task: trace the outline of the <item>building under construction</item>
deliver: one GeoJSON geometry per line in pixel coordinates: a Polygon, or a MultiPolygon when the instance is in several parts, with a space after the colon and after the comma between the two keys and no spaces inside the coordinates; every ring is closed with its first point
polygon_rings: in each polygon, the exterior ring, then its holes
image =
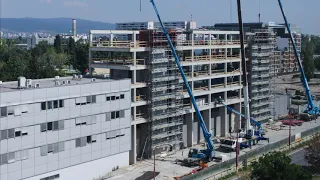
{"type": "MultiPolygon", "coordinates": [[[[154,150],[157,152],[176,149],[183,147],[190,147],[203,141],[203,136],[188,94],[173,58],[166,39],[162,31],[155,29],[147,30],[90,30],[90,46],[89,55],[91,72],[98,68],[110,70],[110,77],[114,79],[131,78],[132,98],[132,124],[131,128],[132,138],[131,145],[130,162],[134,163],[141,158],[147,158],[151,156],[154,150]]],[[[230,106],[237,111],[241,111],[242,94],[240,49],[239,32],[235,31],[208,31],[193,29],[169,30],[172,40],[180,58],[184,70],[208,129],[215,136],[228,136],[229,132],[235,130],[235,121],[239,121],[240,117],[234,115],[219,104],[214,103],[220,97],[230,106]]]]}

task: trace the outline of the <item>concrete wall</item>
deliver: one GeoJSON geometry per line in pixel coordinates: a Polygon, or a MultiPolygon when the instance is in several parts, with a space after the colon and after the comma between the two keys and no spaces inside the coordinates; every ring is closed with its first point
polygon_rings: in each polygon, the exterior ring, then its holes
{"type": "Polygon", "coordinates": [[[112,169],[112,166],[122,165],[127,165],[129,161],[128,157],[124,158],[119,158],[115,161],[110,161],[114,155],[121,154],[127,155],[131,147],[131,112],[130,103],[131,99],[130,86],[130,80],[124,80],[120,81],[108,81],[100,83],[95,83],[47,88],[20,90],[12,92],[0,93],[0,108],[6,107],[8,114],[0,118],[0,126],[1,134],[0,151],[1,159],[11,158],[0,162],[0,168],[1,180],[12,180],[31,177],[47,173],[53,171],[60,172],[59,170],[65,168],[64,172],[75,173],[66,169],[71,166],[81,171],[85,170],[87,166],[92,166],[96,160],[107,157],[110,157],[103,171],[95,171],[88,169],[87,175],[80,178],[97,176],[112,169]],[[96,102],[87,103],[87,96],[96,96],[96,102]],[[116,117],[112,118],[112,112],[123,112],[123,116],[116,117]],[[59,106],[55,107],[54,102],[61,102],[58,100],[63,100],[63,107],[59,106]],[[107,101],[107,98],[113,96],[119,97],[118,99],[107,101]],[[48,102],[52,102],[53,108],[48,108],[48,102]],[[46,109],[42,108],[43,101],[46,102],[46,109]],[[80,166],[87,161],[89,165],[80,166]],[[11,131],[15,133],[14,134],[9,137],[11,131]],[[76,145],[81,141],[81,146],[76,145]],[[9,113],[12,108],[13,114],[9,113]],[[125,96],[120,99],[121,95],[125,96]]]}

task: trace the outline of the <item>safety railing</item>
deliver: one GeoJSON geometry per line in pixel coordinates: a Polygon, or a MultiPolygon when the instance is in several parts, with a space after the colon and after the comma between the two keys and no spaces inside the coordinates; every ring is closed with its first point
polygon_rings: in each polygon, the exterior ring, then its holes
{"type": "MultiPolygon", "coordinates": [[[[240,40],[210,40],[212,41],[208,40],[197,40],[191,41],[193,40],[189,40],[187,41],[181,41],[177,42],[177,46],[204,46],[209,45],[207,46],[214,45],[223,45],[221,46],[230,45],[240,45],[240,40]]],[[[246,42],[245,43],[246,45],[246,42]]]]}
{"type": "Polygon", "coordinates": [[[99,59],[95,59],[90,62],[93,64],[105,64],[122,65],[134,65],[135,60],[136,62],[136,64],[139,65],[146,65],[145,60],[146,59],[135,59],[137,60],[131,59],[108,59],[103,58],[99,59]]]}
{"type": "Polygon", "coordinates": [[[203,61],[220,60],[233,59],[237,59],[241,57],[238,55],[230,55],[226,56],[222,54],[220,55],[211,55],[211,58],[210,55],[198,56],[194,56],[193,58],[191,57],[185,57],[184,61],[203,61]]]}
{"type": "Polygon", "coordinates": [[[122,48],[134,48],[143,47],[147,47],[147,42],[143,41],[136,41],[136,43],[135,43],[131,41],[93,41],[91,47],[105,47],[122,48]]]}

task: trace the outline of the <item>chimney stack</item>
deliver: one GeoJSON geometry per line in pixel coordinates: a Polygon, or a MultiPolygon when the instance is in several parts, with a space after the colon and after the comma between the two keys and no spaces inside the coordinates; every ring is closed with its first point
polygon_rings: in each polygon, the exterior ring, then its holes
{"type": "Polygon", "coordinates": [[[76,19],[72,19],[72,34],[75,41],[76,39],[76,19]]]}

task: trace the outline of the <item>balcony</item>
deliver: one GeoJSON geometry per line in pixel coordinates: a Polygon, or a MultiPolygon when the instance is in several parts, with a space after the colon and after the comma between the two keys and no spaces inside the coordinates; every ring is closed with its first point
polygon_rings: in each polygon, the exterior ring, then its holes
{"type": "Polygon", "coordinates": [[[136,41],[136,43],[135,43],[131,41],[93,41],[91,47],[105,47],[122,48],[134,48],[143,47],[147,47],[147,42],[143,41],[136,41]]]}

